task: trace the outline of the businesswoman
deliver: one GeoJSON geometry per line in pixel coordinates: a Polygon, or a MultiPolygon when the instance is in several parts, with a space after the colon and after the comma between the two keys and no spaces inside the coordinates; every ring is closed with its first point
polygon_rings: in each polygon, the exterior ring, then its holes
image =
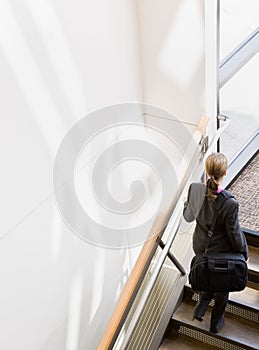
{"type": "MultiPolygon", "coordinates": [[[[193,237],[193,249],[195,254],[204,253],[207,247],[209,238],[208,235],[214,214],[214,206],[216,198],[220,193],[228,198],[230,193],[221,188],[222,183],[227,170],[228,162],[226,156],[220,153],[212,153],[206,160],[205,166],[206,172],[209,177],[206,185],[199,183],[194,183],[190,185],[187,200],[184,204],[184,209],[183,214],[186,221],[191,222],[196,220],[196,225],[193,237]]],[[[240,228],[238,217],[238,201],[233,197],[226,200],[218,212],[217,219],[214,231],[209,247],[209,251],[220,252],[238,252],[243,254],[247,261],[248,255],[248,249],[246,240],[244,235],[240,228]]],[[[214,296],[215,304],[212,310],[210,324],[210,331],[216,333],[223,327],[225,310],[228,300],[229,293],[225,292],[217,292],[212,291],[208,292],[201,292],[198,302],[194,310],[193,318],[202,321],[208,305],[214,296]]]]}

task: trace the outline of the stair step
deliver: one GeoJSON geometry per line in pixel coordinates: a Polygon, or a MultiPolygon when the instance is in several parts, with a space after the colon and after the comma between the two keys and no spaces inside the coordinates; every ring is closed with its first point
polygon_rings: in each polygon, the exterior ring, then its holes
{"type": "MultiPolygon", "coordinates": [[[[159,350],[208,350],[208,344],[207,344],[202,341],[197,340],[184,335],[179,333],[173,332],[170,338],[165,341],[159,348],[159,350]]],[[[209,350],[220,350],[220,347],[210,346],[209,350]]]]}
{"type": "Polygon", "coordinates": [[[249,286],[256,289],[259,289],[259,248],[257,247],[253,247],[249,246],[249,253],[250,257],[248,263],[249,272],[248,277],[249,282],[248,283],[249,286]]]}
{"type": "MultiPolygon", "coordinates": [[[[246,287],[243,291],[237,292],[231,292],[229,295],[228,307],[231,305],[240,308],[244,309],[257,315],[256,318],[259,322],[259,291],[253,288],[246,287]]],[[[198,293],[193,291],[190,285],[186,285],[185,288],[185,295],[191,297],[195,302],[198,301],[198,293]]]]}
{"type": "Polygon", "coordinates": [[[219,333],[215,334],[209,332],[211,308],[208,309],[204,318],[203,323],[192,319],[193,310],[195,303],[191,299],[185,299],[173,316],[173,325],[180,328],[180,332],[198,339],[205,341],[214,346],[217,346],[224,349],[230,349],[227,344],[231,344],[231,349],[250,349],[259,350],[259,323],[245,319],[229,313],[225,313],[225,325],[219,333]]]}
{"type": "MultiPolygon", "coordinates": [[[[247,287],[244,291],[240,292],[236,292],[230,293],[228,304],[226,310],[228,312],[239,316],[245,319],[257,322],[259,322],[259,293],[257,290],[251,289],[247,287]]],[[[196,303],[199,299],[199,294],[195,292],[192,296],[192,300],[196,303]]],[[[214,306],[214,300],[211,301],[210,306],[214,306]]]]}
{"type": "Polygon", "coordinates": [[[248,281],[247,286],[250,288],[257,290],[259,290],[259,283],[258,282],[254,282],[248,281]]]}
{"type": "Polygon", "coordinates": [[[249,268],[250,268],[255,271],[259,272],[259,248],[257,247],[255,247],[249,246],[249,255],[250,257],[248,263],[249,268]]]}
{"type": "Polygon", "coordinates": [[[243,291],[239,292],[231,292],[229,296],[229,302],[240,304],[245,307],[258,312],[259,314],[259,292],[256,290],[252,288],[246,287],[243,291]]]}
{"type": "Polygon", "coordinates": [[[246,237],[247,243],[250,246],[255,247],[259,247],[259,231],[250,230],[247,228],[243,228],[242,226],[242,231],[243,231],[246,237]]]}

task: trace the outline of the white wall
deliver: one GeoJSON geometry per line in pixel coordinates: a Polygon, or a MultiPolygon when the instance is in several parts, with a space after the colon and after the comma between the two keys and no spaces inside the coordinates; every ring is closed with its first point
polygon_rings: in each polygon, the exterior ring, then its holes
{"type": "Polygon", "coordinates": [[[144,102],[158,106],[173,114],[179,120],[196,124],[201,116],[205,114],[205,68],[204,45],[204,0],[168,0],[164,1],[154,0],[137,0],[138,14],[138,19],[141,50],[142,71],[144,94],[144,102]]]}
{"type": "Polygon", "coordinates": [[[60,217],[55,204],[52,183],[53,166],[56,153],[62,139],[74,124],[88,113],[100,107],[123,102],[139,101],[154,105],[171,113],[179,120],[191,124],[190,131],[205,112],[204,9],[204,0],[131,1],[109,0],[86,1],[36,0],[0,0],[0,29],[1,61],[0,70],[1,108],[0,151],[2,168],[0,205],[1,211],[0,272],[1,283],[0,294],[1,305],[0,320],[1,333],[0,348],[11,350],[56,350],[95,349],[136,257],[139,248],[128,251],[99,248],[80,239],[66,227],[60,217]]]}
{"type": "Polygon", "coordinates": [[[0,135],[1,183],[0,206],[1,210],[0,273],[1,284],[0,293],[1,306],[0,319],[0,348],[11,350],[56,350],[95,349],[133,262],[127,251],[102,249],[89,244],[75,236],[63,223],[55,205],[52,184],[52,173],[55,154],[62,139],[74,123],[96,108],[116,103],[142,100],[142,88],[139,73],[139,59],[136,35],[136,16],[134,3],[130,0],[122,2],[118,0],[103,1],[23,0],[0,0],[0,37],[1,53],[0,57],[1,121],[0,135]]]}

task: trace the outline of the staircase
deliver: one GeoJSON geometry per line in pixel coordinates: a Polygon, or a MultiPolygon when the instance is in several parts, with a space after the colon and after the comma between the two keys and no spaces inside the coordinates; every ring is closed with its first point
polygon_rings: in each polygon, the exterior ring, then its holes
{"type": "Polygon", "coordinates": [[[259,256],[259,249],[249,246],[251,255],[249,265],[249,278],[252,277],[244,291],[240,292],[230,293],[229,303],[226,309],[224,326],[220,332],[216,334],[209,332],[210,317],[212,303],[209,307],[202,322],[196,320],[192,321],[193,310],[198,298],[198,294],[193,292],[191,288],[186,286],[184,292],[183,302],[174,314],[170,324],[172,330],[170,335],[158,349],[162,350],[177,349],[175,350],[208,349],[214,350],[219,349],[233,350],[248,349],[259,350],[259,256]]]}
{"type": "MultiPolygon", "coordinates": [[[[219,349],[232,350],[239,350],[248,349],[259,350],[259,234],[255,227],[255,219],[258,224],[258,212],[252,222],[254,226],[248,229],[244,228],[249,248],[250,258],[248,262],[249,273],[247,286],[244,291],[240,292],[230,293],[229,300],[225,315],[225,323],[220,332],[216,334],[209,332],[210,319],[213,300],[208,308],[203,321],[192,320],[193,311],[198,298],[198,294],[194,292],[189,286],[185,286],[182,302],[174,314],[169,325],[164,342],[160,345],[159,350],[169,350],[173,349],[180,350],[193,350],[198,349],[215,350],[219,349]]],[[[235,188],[239,187],[238,181],[243,181],[247,176],[244,169],[231,185],[230,189],[239,200],[238,196],[235,192],[235,188]]],[[[252,186],[249,196],[258,188],[255,181],[256,177],[253,177],[252,186]]],[[[240,223],[246,222],[247,218],[244,216],[240,223]]],[[[258,152],[257,155],[253,160],[252,166],[256,157],[258,163],[258,152]]],[[[258,202],[258,198],[254,198],[254,200],[258,202]]],[[[255,201],[253,206],[256,207],[255,201]]],[[[244,183],[242,188],[246,185],[244,183]]],[[[249,212],[254,215],[251,211],[249,212]]]]}

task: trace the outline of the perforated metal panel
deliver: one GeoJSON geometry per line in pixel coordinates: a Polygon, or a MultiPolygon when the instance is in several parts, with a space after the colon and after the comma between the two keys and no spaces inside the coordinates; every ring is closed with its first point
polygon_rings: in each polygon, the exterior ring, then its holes
{"type": "Polygon", "coordinates": [[[232,344],[223,340],[209,335],[210,334],[203,333],[194,329],[183,326],[180,326],[179,332],[187,336],[200,341],[209,345],[215,346],[225,350],[245,350],[248,348],[238,346],[234,344],[232,344]]]}
{"type": "MultiPolygon", "coordinates": [[[[156,329],[170,297],[180,276],[179,272],[167,257],[161,270],[153,289],[138,323],[136,328],[128,345],[126,350],[144,350],[148,349],[156,329]]],[[[139,291],[135,301],[126,320],[123,332],[127,330],[127,325],[129,324],[142,293],[152,273],[153,268],[156,263],[155,259],[152,263],[139,291]]],[[[119,340],[114,348],[119,349],[119,340]]]]}
{"type": "Polygon", "coordinates": [[[167,259],[165,264],[162,268],[152,292],[148,300],[145,308],[130,342],[127,348],[129,350],[143,350],[148,349],[153,336],[154,332],[163,313],[167,302],[171,294],[174,287],[174,284],[180,275],[175,269],[172,265],[169,259],[167,259]]]}

